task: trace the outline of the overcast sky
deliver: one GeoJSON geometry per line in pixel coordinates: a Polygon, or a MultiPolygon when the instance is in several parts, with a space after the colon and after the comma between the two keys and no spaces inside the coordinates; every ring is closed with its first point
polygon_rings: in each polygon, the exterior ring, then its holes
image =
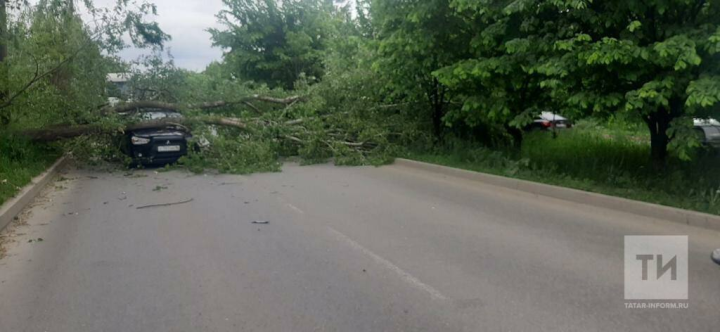
{"type": "MultiPolygon", "coordinates": [[[[201,71],[214,60],[221,60],[222,50],[218,48],[213,48],[210,36],[206,29],[219,26],[215,16],[223,7],[221,0],[151,0],[157,5],[158,16],[154,18],[165,32],[172,36],[172,40],[166,44],[166,51],[169,50],[174,57],[176,66],[187,69],[201,71]]],[[[138,55],[149,52],[147,50],[127,49],[120,54],[127,60],[134,60],[138,55]]],[[[117,0],[95,0],[96,7],[105,7],[117,0]]]]}

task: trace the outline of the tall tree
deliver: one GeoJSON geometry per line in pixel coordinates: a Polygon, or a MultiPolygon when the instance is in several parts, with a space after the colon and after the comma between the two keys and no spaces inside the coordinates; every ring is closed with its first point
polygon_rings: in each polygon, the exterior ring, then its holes
{"type": "MultiPolygon", "coordinates": [[[[8,0],[0,0],[0,100],[5,100],[8,94],[7,85],[9,80],[7,67],[8,45],[8,18],[7,14],[8,0]]],[[[10,116],[8,112],[0,109],[0,126],[7,125],[10,121],[10,116]]]]}
{"type": "Polygon", "coordinates": [[[210,29],[214,45],[219,46],[226,50],[224,57],[226,63],[230,65],[237,77],[267,84],[272,87],[281,87],[292,90],[295,82],[302,76],[320,78],[324,75],[323,57],[332,33],[331,16],[335,9],[332,0],[222,0],[227,8],[217,15],[224,29],[210,29]]]}
{"type": "Polygon", "coordinates": [[[536,37],[545,39],[555,55],[544,58],[532,69],[548,77],[541,83],[550,89],[555,98],[564,101],[567,107],[586,112],[637,112],[646,123],[651,136],[652,158],[659,166],[666,160],[669,146],[676,150],[680,157],[687,158],[687,150],[698,144],[692,132],[692,117],[707,117],[717,113],[720,96],[720,0],[610,0],[606,1],[572,0],[558,1],[543,0],[539,1],[514,1],[505,11],[524,16],[523,25],[544,19],[537,14],[551,15],[552,19],[544,22],[552,27],[536,37]]]}
{"type": "Polygon", "coordinates": [[[547,48],[547,41],[535,35],[543,30],[546,23],[552,17],[547,17],[540,11],[523,23],[523,16],[506,11],[506,1],[486,2],[455,0],[451,4],[474,34],[472,39],[465,47],[468,57],[439,70],[434,73],[442,84],[455,91],[456,98],[462,106],[451,111],[447,116],[454,121],[463,121],[471,128],[482,124],[484,128],[493,127],[503,128],[513,139],[514,144],[519,148],[523,137],[522,128],[533,120],[534,116],[552,105],[552,100],[542,86],[543,77],[532,70],[547,48]]]}
{"type": "Polygon", "coordinates": [[[53,92],[68,102],[76,98],[79,104],[88,100],[72,94],[87,88],[98,96],[103,95],[93,87],[102,87],[106,72],[99,67],[105,57],[127,46],[122,39],[128,33],[135,47],[161,47],[169,38],[155,22],[144,20],[147,14],[156,12],[155,5],[142,1],[118,1],[114,8],[95,8],[92,0],[81,1],[88,13],[96,19],[90,24],[83,21],[77,13],[74,0],[41,0],[32,5],[25,0],[2,0],[0,4],[0,120],[4,126],[10,125],[13,112],[26,113],[33,110],[39,111],[33,107],[14,107],[19,100],[31,101],[34,107],[43,98],[26,98],[37,89],[43,90],[40,94],[49,93],[46,83],[51,83],[57,91],[53,92]],[[103,81],[72,79],[75,75],[101,77],[103,81]],[[12,21],[8,19],[7,10],[17,13],[12,21]],[[74,63],[80,58],[90,61],[80,64],[74,63]]]}
{"type": "Polygon", "coordinates": [[[375,66],[387,79],[389,93],[400,98],[426,102],[430,109],[430,117],[435,137],[440,139],[445,125],[444,120],[450,98],[450,92],[432,73],[467,56],[468,44],[472,35],[462,20],[449,5],[449,0],[413,0],[405,1],[383,0],[374,0],[370,8],[371,19],[376,29],[375,34],[378,46],[378,59],[375,66]]]}

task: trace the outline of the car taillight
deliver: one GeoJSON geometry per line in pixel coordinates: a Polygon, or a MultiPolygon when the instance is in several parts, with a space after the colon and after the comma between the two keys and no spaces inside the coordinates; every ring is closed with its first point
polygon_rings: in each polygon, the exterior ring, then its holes
{"type": "Polygon", "coordinates": [[[550,121],[543,121],[542,124],[544,127],[549,128],[553,125],[552,124],[550,121]]]}
{"type": "Polygon", "coordinates": [[[131,136],[131,143],[134,145],[144,145],[150,143],[150,139],[146,138],[133,136],[132,138],[131,136]]]}

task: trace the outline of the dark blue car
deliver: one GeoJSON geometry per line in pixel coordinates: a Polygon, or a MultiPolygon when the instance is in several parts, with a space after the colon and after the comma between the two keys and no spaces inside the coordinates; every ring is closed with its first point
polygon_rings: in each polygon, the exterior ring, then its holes
{"type": "MultiPolygon", "coordinates": [[[[162,166],[174,163],[188,152],[189,141],[192,137],[189,131],[184,126],[177,124],[167,123],[157,127],[134,130],[126,132],[124,146],[124,150],[133,160],[133,166],[144,165],[149,165],[162,166]]],[[[182,115],[176,112],[163,110],[144,110],[135,115],[141,120],[158,120],[176,118],[181,119],[182,115]]]]}

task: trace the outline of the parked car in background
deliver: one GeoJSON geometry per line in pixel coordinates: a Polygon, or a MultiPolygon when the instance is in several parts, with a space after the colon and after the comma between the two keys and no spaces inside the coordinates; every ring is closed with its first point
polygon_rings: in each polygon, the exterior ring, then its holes
{"type": "MultiPolygon", "coordinates": [[[[173,124],[165,124],[155,127],[147,128],[129,131],[125,133],[122,149],[133,159],[133,165],[156,165],[161,166],[177,162],[178,159],[187,154],[189,145],[188,141],[192,138],[192,134],[184,126],[173,124]]],[[[172,118],[182,119],[182,114],[173,111],[148,109],[136,113],[132,115],[140,120],[158,120],[172,118]]]]}
{"type": "Polygon", "coordinates": [[[710,146],[717,148],[720,148],[720,122],[714,119],[695,119],[694,124],[695,130],[699,138],[703,145],[710,146]]]}
{"type": "Polygon", "coordinates": [[[572,122],[566,118],[552,112],[543,112],[530,124],[525,128],[530,131],[535,130],[545,130],[564,129],[568,129],[573,127],[572,122]]]}

